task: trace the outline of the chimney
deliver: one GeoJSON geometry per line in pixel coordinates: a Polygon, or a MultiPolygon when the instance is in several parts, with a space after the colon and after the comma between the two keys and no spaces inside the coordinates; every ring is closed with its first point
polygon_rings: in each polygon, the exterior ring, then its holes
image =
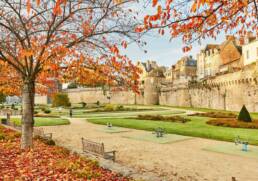
{"type": "Polygon", "coordinates": [[[244,40],[244,44],[247,44],[256,39],[256,38],[253,34],[253,33],[249,31],[245,36],[244,40]]]}

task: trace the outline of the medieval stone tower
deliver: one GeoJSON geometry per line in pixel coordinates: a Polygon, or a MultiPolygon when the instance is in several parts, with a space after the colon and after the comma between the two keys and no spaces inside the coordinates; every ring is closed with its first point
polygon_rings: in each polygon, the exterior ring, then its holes
{"type": "Polygon", "coordinates": [[[152,70],[146,77],[144,83],[144,104],[147,105],[157,105],[159,104],[159,100],[160,90],[161,82],[164,78],[164,77],[162,69],[157,68],[157,69],[152,70]]]}

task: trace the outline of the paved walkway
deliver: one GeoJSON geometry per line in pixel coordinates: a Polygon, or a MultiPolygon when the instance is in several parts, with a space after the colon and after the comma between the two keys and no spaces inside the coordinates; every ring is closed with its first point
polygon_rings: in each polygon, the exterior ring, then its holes
{"type": "Polygon", "coordinates": [[[185,180],[189,181],[194,180],[203,181],[201,180],[214,181],[231,181],[232,177],[236,177],[238,181],[258,181],[258,159],[217,153],[213,152],[205,151],[201,148],[223,143],[224,142],[198,138],[167,144],[161,144],[125,138],[122,136],[129,136],[147,133],[146,131],[135,130],[131,129],[130,132],[115,133],[111,134],[99,130],[104,127],[103,126],[90,123],[81,118],[76,119],[71,119],[71,124],[62,126],[44,127],[47,132],[53,132],[53,138],[58,142],[56,143],[77,151],[81,151],[81,137],[83,137],[98,142],[104,142],[106,150],[117,150],[117,162],[123,165],[137,169],[141,173],[150,172],[156,174],[162,180],[174,180],[185,180]]]}

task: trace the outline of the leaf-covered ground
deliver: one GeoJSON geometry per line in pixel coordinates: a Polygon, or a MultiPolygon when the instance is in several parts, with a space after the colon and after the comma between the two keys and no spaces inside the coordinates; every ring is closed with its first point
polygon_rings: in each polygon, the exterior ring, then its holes
{"type": "Polygon", "coordinates": [[[45,144],[39,140],[34,140],[34,148],[30,150],[20,150],[20,134],[14,131],[5,128],[0,125],[0,180],[35,180],[33,179],[42,180],[80,180],[103,181],[128,181],[129,179],[122,177],[117,174],[105,169],[99,167],[97,162],[86,159],[75,154],[72,154],[67,150],[61,147],[55,146],[50,146],[45,144]]]}

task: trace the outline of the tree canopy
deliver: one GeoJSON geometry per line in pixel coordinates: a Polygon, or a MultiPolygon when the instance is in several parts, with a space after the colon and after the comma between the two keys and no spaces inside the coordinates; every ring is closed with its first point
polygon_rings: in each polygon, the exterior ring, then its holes
{"type": "Polygon", "coordinates": [[[182,40],[185,44],[182,50],[187,51],[191,49],[191,44],[195,41],[200,41],[209,37],[216,38],[218,34],[223,33],[236,35],[243,43],[243,37],[248,34],[249,31],[257,35],[258,33],[258,0],[163,0],[165,1],[152,0],[152,7],[156,9],[156,13],[147,15],[144,18],[144,25],[138,26],[136,29],[137,32],[142,32],[151,29],[158,29],[160,34],[162,35],[167,32],[170,34],[171,38],[182,37],[182,40]],[[168,29],[168,31],[164,30],[168,29]]]}
{"type": "Polygon", "coordinates": [[[106,0],[104,1],[75,0],[71,1],[67,0],[48,1],[12,0],[5,0],[0,2],[1,9],[0,18],[0,59],[1,63],[0,67],[6,69],[1,77],[7,77],[0,80],[5,85],[5,91],[8,86],[16,84],[16,87],[21,87],[25,79],[31,79],[36,81],[36,85],[43,87],[50,82],[49,78],[55,78],[64,81],[68,81],[72,80],[84,84],[92,84],[99,82],[130,87],[134,90],[137,90],[137,86],[138,70],[126,56],[120,54],[119,47],[126,47],[128,41],[138,41],[141,36],[133,31],[135,27],[138,23],[130,10],[125,8],[127,4],[132,2],[131,0],[123,1],[106,0]],[[8,71],[12,72],[10,75],[8,71]]]}

